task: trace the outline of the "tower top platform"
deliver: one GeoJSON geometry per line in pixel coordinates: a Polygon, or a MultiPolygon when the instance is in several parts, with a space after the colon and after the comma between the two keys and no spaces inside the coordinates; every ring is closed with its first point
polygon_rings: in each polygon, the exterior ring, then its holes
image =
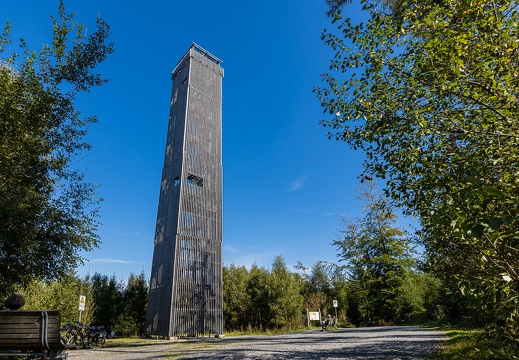
{"type": "Polygon", "coordinates": [[[173,71],[172,72],[172,76],[174,76],[184,65],[189,57],[191,57],[192,52],[195,51],[203,56],[210,61],[219,66],[223,61],[218,58],[197,44],[193,42],[191,46],[187,51],[177,63],[173,71]]]}

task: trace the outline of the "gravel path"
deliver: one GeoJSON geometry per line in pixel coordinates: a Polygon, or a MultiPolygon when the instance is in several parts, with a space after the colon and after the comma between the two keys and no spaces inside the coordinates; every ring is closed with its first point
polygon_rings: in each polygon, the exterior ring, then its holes
{"type": "Polygon", "coordinates": [[[222,339],[198,339],[174,341],[165,341],[149,340],[153,345],[146,344],[132,347],[89,350],[69,351],[69,360],[99,360],[103,359],[120,360],[149,359],[291,359],[358,359],[367,360],[384,359],[401,360],[422,359],[433,351],[435,347],[447,339],[446,335],[440,332],[417,327],[378,327],[351,329],[342,329],[324,332],[313,330],[288,334],[268,336],[248,336],[230,337],[222,339]]]}

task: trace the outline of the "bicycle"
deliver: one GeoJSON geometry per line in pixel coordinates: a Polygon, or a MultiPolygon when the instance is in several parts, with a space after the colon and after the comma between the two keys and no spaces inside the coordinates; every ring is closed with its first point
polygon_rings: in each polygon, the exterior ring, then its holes
{"type": "Polygon", "coordinates": [[[74,325],[70,324],[65,325],[61,330],[65,332],[65,334],[61,336],[61,341],[64,346],[68,348],[79,348],[84,349],[91,348],[95,348],[106,342],[107,333],[104,329],[104,326],[86,326],[78,322],[74,325]]]}

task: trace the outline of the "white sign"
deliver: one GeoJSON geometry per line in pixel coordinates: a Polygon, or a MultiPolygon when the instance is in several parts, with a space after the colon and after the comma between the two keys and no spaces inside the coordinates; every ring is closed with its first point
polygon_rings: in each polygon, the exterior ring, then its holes
{"type": "Polygon", "coordinates": [[[85,309],[85,305],[86,297],[84,295],[80,295],[79,302],[79,311],[84,311],[85,309]]]}
{"type": "Polygon", "coordinates": [[[338,304],[337,300],[333,300],[333,307],[336,307],[334,308],[338,307],[338,304]]]}
{"type": "Polygon", "coordinates": [[[319,313],[320,312],[309,312],[309,320],[315,320],[319,321],[320,320],[319,313]]]}

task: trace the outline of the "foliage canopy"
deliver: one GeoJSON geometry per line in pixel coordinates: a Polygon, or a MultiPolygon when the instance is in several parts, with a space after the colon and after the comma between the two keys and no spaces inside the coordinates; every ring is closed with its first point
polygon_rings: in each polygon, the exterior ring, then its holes
{"type": "Polygon", "coordinates": [[[417,217],[421,223],[421,234],[432,268],[445,278],[455,279],[458,294],[469,300],[477,314],[489,327],[491,336],[497,335],[516,348],[519,337],[519,174],[517,158],[519,139],[518,117],[519,63],[519,16],[516,2],[503,0],[493,1],[428,0],[417,2],[394,2],[389,8],[368,0],[361,0],[364,11],[369,14],[368,22],[355,24],[338,10],[333,16],[338,32],[324,32],[323,40],[336,51],[329,69],[335,73],[322,74],[326,86],[314,89],[330,117],[321,123],[330,129],[329,137],[345,141],[355,149],[362,149],[366,155],[364,179],[375,177],[386,179],[386,193],[409,214],[417,217]]]}
{"type": "Polygon", "coordinates": [[[74,103],[76,93],[105,84],[104,80],[92,70],[112,52],[112,44],[106,42],[110,33],[109,26],[102,18],[97,18],[97,28],[85,38],[83,26],[74,21],[74,14],[66,14],[62,0],[58,7],[58,17],[52,17],[53,37],[50,44],[44,44],[39,52],[29,50],[24,40],[20,39],[22,54],[4,55],[10,43],[9,36],[11,24],[7,22],[4,33],[0,37],[0,52],[3,56],[0,63],[0,297],[18,285],[23,285],[34,279],[55,279],[65,275],[82,261],[79,250],[90,250],[98,244],[99,239],[95,232],[97,227],[97,205],[99,201],[94,194],[95,186],[83,181],[83,173],[72,166],[73,162],[82,151],[90,149],[90,145],[83,140],[89,125],[96,122],[96,117],[82,118],[74,103]]]}

